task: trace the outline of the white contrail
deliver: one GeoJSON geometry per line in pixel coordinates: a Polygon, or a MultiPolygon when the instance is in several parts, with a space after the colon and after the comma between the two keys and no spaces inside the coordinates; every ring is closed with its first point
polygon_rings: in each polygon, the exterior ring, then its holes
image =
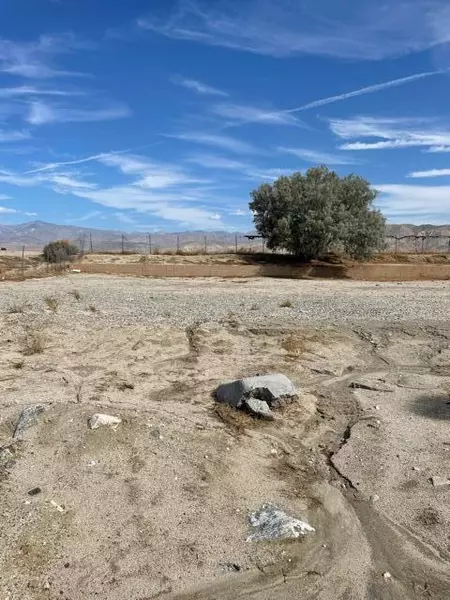
{"type": "Polygon", "coordinates": [[[113,153],[103,153],[84,158],[75,160],[61,162],[51,163],[43,166],[26,172],[26,174],[36,173],[56,169],[62,166],[81,164],[102,158],[113,153]]]}
{"type": "Polygon", "coordinates": [[[393,80],[369,86],[339,95],[324,98],[317,100],[296,108],[280,111],[284,113],[291,113],[298,112],[322,106],[343,100],[358,96],[372,93],[393,87],[396,87],[414,81],[441,74],[448,71],[448,69],[434,71],[424,72],[393,80]]]}

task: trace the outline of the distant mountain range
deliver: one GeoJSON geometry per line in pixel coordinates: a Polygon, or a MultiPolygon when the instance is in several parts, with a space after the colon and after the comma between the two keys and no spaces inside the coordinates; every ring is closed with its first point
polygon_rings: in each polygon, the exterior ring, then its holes
{"type": "MultiPolygon", "coordinates": [[[[92,243],[93,249],[97,251],[103,250],[107,251],[126,250],[146,251],[151,243],[152,249],[173,249],[177,248],[194,250],[204,248],[206,240],[207,250],[216,251],[227,248],[234,248],[237,242],[238,248],[251,246],[260,249],[262,244],[261,240],[248,240],[245,236],[249,234],[245,232],[232,233],[221,231],[194,231],[174,233],[152,233],[150,237],[148,233],[142,232],[124,232],[116,230],[106,230],[48,223],[41,221],[33,221],[17,225],[0,225],[0,246],[16,249],[24,244],[29,250],[40,250],[46,243],[58,239],[67,239],[88,251],[92,243]]],[[[386,235],[396,237],[425,235],[450,237],[450,225],[436,225],[426,224],[417,226],[408,224],[387,225],[386,235]]],[[[406,240],[399,249],[413,249],[414,240],[410,242],[406,240]]],[[[448,249],[448,243],[443,240],[442,248],[448,249]]],[[[393,249],[392,245],[389,241],[389,248],[393,249]]]]}

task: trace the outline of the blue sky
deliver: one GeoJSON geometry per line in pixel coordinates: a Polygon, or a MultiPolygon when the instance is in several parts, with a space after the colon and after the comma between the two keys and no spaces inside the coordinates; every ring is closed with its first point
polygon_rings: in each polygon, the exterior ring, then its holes
{"type": "Polygon", "coordinates": [[[214,229],[241,230],[250,228],[249,192],[262,182],[321,163],[343,174],[355,172],[368,178],[381,193],[377,203],[391,222],[426,223],[450,223],[450,5],[446,0],[149,0],[2,0],[0,4],[0,221],[10,224],[35,219],[93,227],[150,230],[214,229]]]}

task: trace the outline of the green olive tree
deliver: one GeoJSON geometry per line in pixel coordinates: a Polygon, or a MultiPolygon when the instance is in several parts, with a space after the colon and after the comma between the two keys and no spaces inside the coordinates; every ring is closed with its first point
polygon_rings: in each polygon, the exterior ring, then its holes
{"type": "Polygon", "coordinates": [[[267,247],[274,250],[281,249],[310,260],[323,258],[329,251],[343,251],[352,258],[365,259],[384,246],[385,220],[381,213],[372,206],[377,194],[366,180],[356,175],[341,177],[324,166],[309,169],[305,175],[298,172],[291,175],[281,177],[272,184],[263,184],[251,192],[250,208],[253,212],[256,231],[266,239],[267,247]]]}

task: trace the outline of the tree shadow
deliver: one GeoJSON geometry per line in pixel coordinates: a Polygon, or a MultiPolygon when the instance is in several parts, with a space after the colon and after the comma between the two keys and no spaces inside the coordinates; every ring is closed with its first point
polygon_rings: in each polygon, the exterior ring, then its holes
{"type": "Polygon", "coordinates": [[[423,395],[417,398],[411,405],[411,411],[417,415],[431,419],[444,420],[450,419],[450,395],[443,393],[432,395],[423,395]]]}

